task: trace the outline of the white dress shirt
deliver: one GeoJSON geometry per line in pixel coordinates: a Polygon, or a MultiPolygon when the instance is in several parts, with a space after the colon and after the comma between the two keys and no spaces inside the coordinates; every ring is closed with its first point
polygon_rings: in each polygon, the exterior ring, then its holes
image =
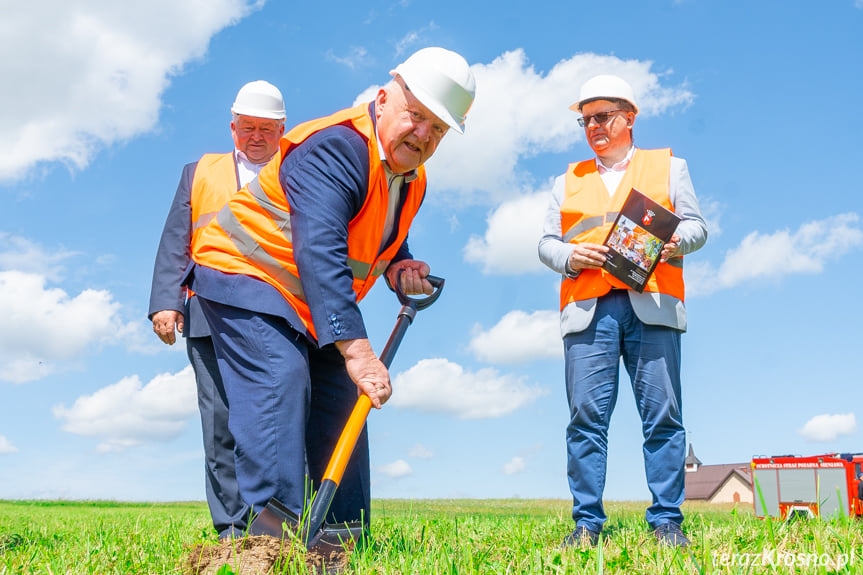
{"type": "Polygon", "coordinates": [[[243,151],[235,149],[235,157],[240,187],[242,187],[246,185],[259,174],[260,171],[268,162],[257,164],[250,161],[243,151]]]}

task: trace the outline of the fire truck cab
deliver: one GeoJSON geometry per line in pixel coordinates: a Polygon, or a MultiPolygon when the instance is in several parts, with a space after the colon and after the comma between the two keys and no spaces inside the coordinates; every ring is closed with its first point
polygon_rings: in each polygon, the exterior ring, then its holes
{"type": "Polygon", "coordinates": [[[860,476],[863,471],[863,454],[843,454],[836,453],[812,456],[801,456],[787,455],[767,457],[761,456],[754,457],[751,464],[754,506],[757,518],[777,517],[783,520],[796,517],[863,516],[863,506],[860,476]]]}

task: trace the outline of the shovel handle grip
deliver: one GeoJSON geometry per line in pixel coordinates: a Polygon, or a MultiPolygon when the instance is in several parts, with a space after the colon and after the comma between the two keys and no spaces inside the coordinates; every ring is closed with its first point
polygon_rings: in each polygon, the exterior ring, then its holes
{"type": "Polygon", "coordinates": [[[439,297],[445,282],[444,278],[431,275],[426,276],[426,280],[435,288],[432,294],[421,298],[411,298],[402,291],[400,278],[404,269],[398,271],[396,282],[395,289],[399,302],[403,305],[408,305],[417,310],[421,310],[425,309],[434,303],[439,297]]]}

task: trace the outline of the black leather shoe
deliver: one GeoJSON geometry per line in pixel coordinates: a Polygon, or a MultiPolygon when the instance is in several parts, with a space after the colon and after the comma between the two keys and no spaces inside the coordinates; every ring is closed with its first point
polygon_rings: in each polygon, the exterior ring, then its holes
{"type": "Polygon", "coordinates": [[[684,548],[690,546],[690,541],[683,533],[680,526],[676,523],[672,522],[668,522],[660,525],[652,532],[659,543],[667,546],[684,548]]]}
{"type": "Polygon", "coordinates": [[[576,548],[596,547],[599,539],[600,533],[591,530],[584,526],[577,526],[573,532],[565,537],[560,548],[578,547],[576,548]]]}

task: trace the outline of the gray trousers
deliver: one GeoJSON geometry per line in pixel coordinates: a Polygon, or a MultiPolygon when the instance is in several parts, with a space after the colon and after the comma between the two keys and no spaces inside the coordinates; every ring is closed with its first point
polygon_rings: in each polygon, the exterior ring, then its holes
{"type": "Polygon", "coordinates": [[[247,522],[246,508],[240,495],[236,477],[234,453],[234,439],[228,427],[228,406],[225,390],[219,370],[211,337],[186,337],[188,356],[196,377],[199,410],[201,418],[205,456],[205,472],[206,496],[213,524],[220,537],[232,535],[232,525],[245,526],[247,522]]]}

